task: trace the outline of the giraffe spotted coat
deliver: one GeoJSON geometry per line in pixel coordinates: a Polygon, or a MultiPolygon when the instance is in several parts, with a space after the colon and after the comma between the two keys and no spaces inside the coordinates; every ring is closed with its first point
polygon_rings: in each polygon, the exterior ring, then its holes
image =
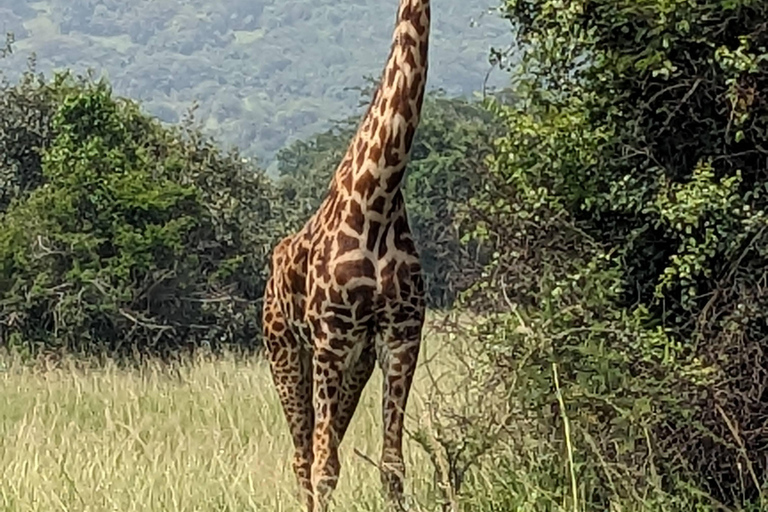
{"type": "Polygon", "coordinates": [[[383,437],[381,460],[382,482],[393,504],[401,500],[405,470],[402,453],[404,413],[418,357],[425,312],[424,289],[419,258],[409,226],[401,186],[422,106],[426,81],[430,13],[429,0],[400,0],[392,47],[378,87],[357,132],[336,171],[324,202],[299,232],[282,240],[273,250],[271,275],[265,293],[263,314],[264,336],[274,381],[294,443],[293,465],[307,512],[325,512],[339,476],[338,448],[377,360],[384,374],[382,407],[383,437]]]}

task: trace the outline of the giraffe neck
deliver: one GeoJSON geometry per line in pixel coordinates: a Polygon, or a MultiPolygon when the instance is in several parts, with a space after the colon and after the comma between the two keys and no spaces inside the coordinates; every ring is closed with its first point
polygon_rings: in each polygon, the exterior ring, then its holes
{"type": "Polygon", "coordinates": [[[341,164],[337,170],[331,187],[356,198],[364,210],[372,209],[381,213],[389,211],[400,188],[410,153],[414,135],[419,122],[427,76],[427,65],[430,12],[429,0],[400,0],[399,9],[390,52],[377,89],[341,164]]]}

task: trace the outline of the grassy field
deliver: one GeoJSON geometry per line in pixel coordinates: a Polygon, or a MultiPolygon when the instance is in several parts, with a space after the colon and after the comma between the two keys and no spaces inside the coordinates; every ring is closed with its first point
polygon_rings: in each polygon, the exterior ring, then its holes
{"type": "MultiPolygon", "coordinates": [[[[258,358],[244,361],[229,357],[216,360],[200,360],[173,368],[156,365],[137,370],[120,369],[112,366],[82,371],[67,363],[51,368],[19,364],[7,358],[0,360],[0,511],[184,511],[299,510],[290,463],[291,444],[266,363],[258,358]]],[[[368,386],[342,446],[342,476],[335,496],[336,510],[382,510],[378,470],[354,452],[355,448],[377,461],[381,441],[379,408],[381,377],[378,369],[368,386]]],[[[409,410],[408,429],[414,429],[424,421],[425,400],[432,385],[430,374],[458,375],[441,338],[427,332],[409,410]]],[[[423,504],[432,482],[430,465],[421,448],[409,439],[405,446],[409,492],[423,504]]]]}

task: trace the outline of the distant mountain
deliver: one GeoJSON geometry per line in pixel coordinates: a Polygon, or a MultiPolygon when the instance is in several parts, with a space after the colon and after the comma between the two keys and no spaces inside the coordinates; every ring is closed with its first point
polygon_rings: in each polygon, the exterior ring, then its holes
{"type": "MultiPolygon", "coordinates": [[[[49,75],[52,70],[67,68],[83,73],[88,67],[108,77],[118,94],[140,100],[149,112],[170,123],[178,120],[196,100],[200,104],[196,115],[207,131],[224,143],[238,146],[246,155],[269,161],[277,150],[294,140],[306,138],[356,111],[361,96],[354,88],[366,85],[365,77],[377,78],[388,52],[397,5],[397,0],[164,0],[0,0],[0,32],[9,31],[16,33],[15,55],[7,61],[0,61],[0,69],[11,75],[22,71],[31,52],[37,54],[37,69],[49,75]]],[[[490,47],[504,47],[511,41],[508,23],[489,11],[497,0],[438,0],[433,7],[434,16],[429,86],[457,95],[469,95],[483,87],[490,47]]],[[[491,75],[490,86],[503,85],[504,75],[498,71],[491,75]]]]}

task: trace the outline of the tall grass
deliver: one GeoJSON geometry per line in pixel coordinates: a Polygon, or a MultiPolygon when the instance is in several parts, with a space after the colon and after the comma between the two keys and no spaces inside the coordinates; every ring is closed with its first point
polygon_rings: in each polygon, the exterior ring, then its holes
{"type": "MultiPolygon", "coordinates": [[[[0,360],[0,510],[12,512],[31,511],[188,511],[299,510],[290,463],[291,443],[266,363],[260,357],[244,360],[229,356],[216,359],[200,358],[188,364],[171,367],[151,364],[136,371],[109,365],[84,370],[67,361],[52,368],[22,364],[8,357],[0,360]]],[[[377,461],[381,443],[381,421],[380,414],[381,376],[378,370],[367,387],[341,450],[342,474],[334,499],[337,511],[383,510],[378,469],[353,452],[357,450],[377,461]]],[[[408,428],[415,428],[425,408],[424,401],[435,374],[459,375],[441,337],[427,334],[409,408],[408,428]]],[[[405,446],[409,491],[419,501],[426,500],[432,484],[430,463],[420,448],[410,438],[405,446]]]]}

